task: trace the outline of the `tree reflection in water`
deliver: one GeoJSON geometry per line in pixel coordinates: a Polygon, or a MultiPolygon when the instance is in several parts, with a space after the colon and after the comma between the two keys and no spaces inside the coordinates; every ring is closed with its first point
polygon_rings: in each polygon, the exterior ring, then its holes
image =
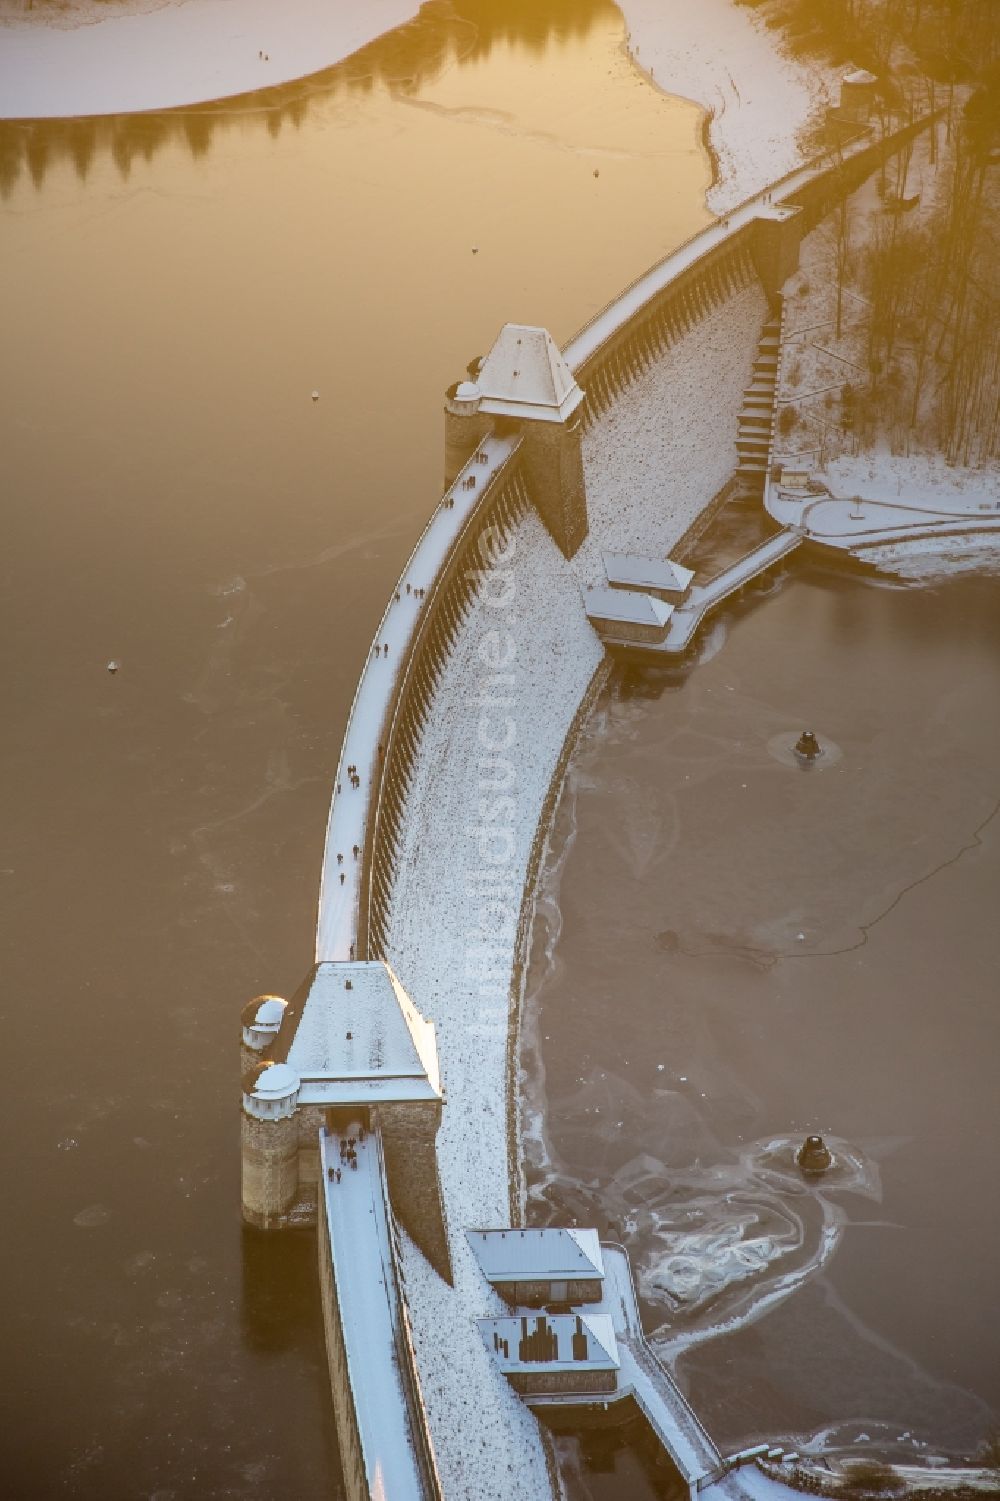
{"type": "Polygon", "coordinates": [[[617,10],[608,0],[458,0],[430,0],[414,20],[376,40],[334,66],[294,82],[196,106],[170,110],[84,118],[0,121],[0,198],[8,198],[26,170],[38,189],[52,168],[69,161],[81,180],[85,180],[98,152],[109,154],[125,182],[137,157],[149,162],[164,146],[185,143],[195,160],[206,156],[219,129],[262,127],[275,139],[286,126],[299,127],[315,105],[343,93],[369,93],[378,85],[392,92],[413,92],[455,62],[484,59],[497,43],[520,44],[540,54],[551,40],[586,35],[598,17],[617,10]]]}

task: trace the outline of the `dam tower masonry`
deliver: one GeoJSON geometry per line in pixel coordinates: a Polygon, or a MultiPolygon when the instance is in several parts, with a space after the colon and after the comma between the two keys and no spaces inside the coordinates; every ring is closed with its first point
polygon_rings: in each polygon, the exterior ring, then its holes
{"type": "Polygon", "coordinates": [[[448,488],[487,435],[517,433],[521,435],[524,470],[532,500],[550,534],[565,556],[571,559],[588,533],[588,523],[582,453],[582,407],[584,394],[550,334],[544,328],[506,323],[486,357],[470,368],[475,377],[450,387],[445,397],[445,484],[448,488]]]}
{"type": "Polygon", "coordinates": [[[798,271],[801,240],[807,227],[801,208],[795,205],[769,203],[758,208],[753,221],[751,245],[751,253],[758,276],[772,306],[778,302],[783,284],[798,271]]]}
{"type": "Polygon", "coordinates": [[[350,1120],[379,1140],[393,1211],[440,1276],[451,1281],[451,1260],[435,1149],[443,1102],[434,1025],[420,1014],[391,968],[383,962],[319,962],[290,1002],[274,996],[259,996],[245,1007],[241,1019],[241,1171],[243,1219],[262,1231],[315,1223],[320,1193],[320,1132],[334,1135],[350,1120]]]}

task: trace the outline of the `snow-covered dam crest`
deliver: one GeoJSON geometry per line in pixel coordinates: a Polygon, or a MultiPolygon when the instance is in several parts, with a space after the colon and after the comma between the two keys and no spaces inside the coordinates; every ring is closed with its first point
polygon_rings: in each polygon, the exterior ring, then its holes
{"type": "MultiPolygon", "coordinates": [[[[395,1375],[383,1388],[399,1419],[386,1427],[413,1447],[413,1493],[475,1498],[552,1497],[559,1487],[544,1429],[505,1378],[476,1323],[505,1309],[470,1249],[467,1230],[517,1226],[522,1212],[517,1104],[517,1044],[521,991],[535,880],[575,731],[604,675],[606,655],[585,603],[594,591],[610,596],[611,560],[625,556],[658,566],[718,497],[731,491],[737,469],[737,420],[782,283],[795,267],[799,239],[849,183],[875,168],[885,146],[859,148],[837,167],[804,168],[687,243],[630,287],[561,352],[544,330],[508,323],[485,359],[445,395],[446,488],[392,592],[358,685],[337,770],[325,849],[314,969],[295,998],[244,1014],[244,1213],[264,1228],[313,1218],[320,1201],[325,1262],[338,1233],[370,1248],[372,1284],[355,1293],[391,1305],[382,1323],[395,1375]],[[347,1200],[331,1205],[346,1172],[359,1213],[386,1216],[382,1240],[354,1229],[347,1200]]],[[[375,1495],[385,1436],[351,1396],[350,1319],[336,1318],[337,1246],[334,1277],[323,1271],[331,1365],[341,1442],[352,1456],[351,1495],[375,1495]]],[[[692,1491],[714,1483],[708,1472],[684,1474],[692,1491]]]]}

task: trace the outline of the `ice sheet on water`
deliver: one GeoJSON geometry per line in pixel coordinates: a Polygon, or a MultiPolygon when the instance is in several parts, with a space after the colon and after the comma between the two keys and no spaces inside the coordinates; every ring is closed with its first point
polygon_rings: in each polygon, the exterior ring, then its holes
{"type": "Polygon", "coordinates": [[[952,536],[945,544],[944,539],[891,544],[878,548],[865,549],[862,560],[875,566],[906,586],[923,586],[965,575],[1000,576],[1000,548],[974,536],[966,540],[952,536]]]}

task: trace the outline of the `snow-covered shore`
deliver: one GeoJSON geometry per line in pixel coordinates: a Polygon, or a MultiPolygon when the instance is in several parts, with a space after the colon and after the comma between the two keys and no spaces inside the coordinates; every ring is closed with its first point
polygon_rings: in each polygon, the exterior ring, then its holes
{"type": "Polygon", "coordinates": [[[414,16],[419,8],[419,0],[287,0],[171,0],[125,0],[117,9],[77,3],[51,20],[38,11],[16,11],[9,2],[0,6],[0,118],[43,118],[126,113],[183,106],[242,94],[297,80],[331,66],[414,16]]]}
{"type": "MultiPolygon", "coordinates": [[[[269,0],[122,0],[113,8],[92,0],[75,0],[31,10],[13,0],[0,0],[0,118],[47,118],[124,113],[183,106],[230,97],[297,80],[331,66],[417,14],[421,0],[286,0],[278,7],[269,0]]],[[[663,90],[690,98],[713,113],[708,133],[720,176],[708,196],[710,208],[721,213],[795,167],[803,157],[796,136],[816,110],[834,94],[834,73],[819,62],[790,58],[759,16],[727,0],[621,0],[632,58],[663,90]]]]}
{"type": "Polygon", "coordinates": [[[718,179],[708,195],[709,208],[720,214],[795,168],[804,158],[797,136],[815,113],[835,96],[836,72],[819,61],[792,57],[782,50],[779,37],[756,13],[727,0],[618,0],[628,28],[628,47],[636,63],[665,91],[689,98],[712,112],[708,136],[717,161],[718,179]]]}

